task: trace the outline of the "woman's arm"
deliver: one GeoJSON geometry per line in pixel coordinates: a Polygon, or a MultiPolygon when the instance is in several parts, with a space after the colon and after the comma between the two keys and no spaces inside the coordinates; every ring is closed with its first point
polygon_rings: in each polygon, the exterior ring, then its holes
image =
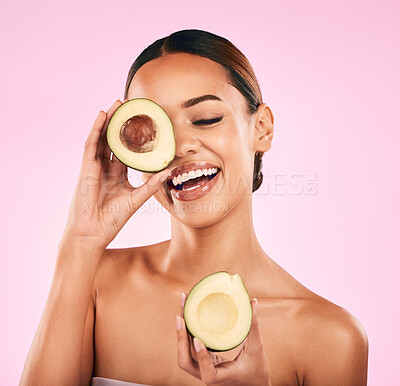
{"type": "Polygon", "coordinates": [[[138,188],[132,187],[128,180],[127,167],[114,157],[110,159],[111,151],[107,144],[106,134],[109,120],[121,103],[118,99],[107,112],[100,111],[86,140],[81,169],[69,212],[66,229],[59,245],[55,270],[50,291],[43,315],[27,359],[20,383],[22,385],[77,385],[85,380],[80,380],[80,370],[86,380],[90,371],[93,354],[93,346],[89,337],[94,321],[93,310],[90,306],[91,295],[95,276],[100,260],[108,245],[138,208],[160,188],[163,180],[167,177],[169,169],[153,174],[149,180],[138,188]],[[121,210],[110,210],[110,208],[121,208],[121,210]]]}
{"type": "Polygon", "coordinates": [[[79,381],[82,358],[82,345],[86,318],[90,302],[93,283],[98,264],[103,251],[87,241],[65,237],[59,245],[56,266],[52,283],[45,309],[27,359],[21,380],[21,385],[78,385],[79,381]]]}
{"type": "Polygon", "coordinates": [[[97,296],[97,292],[95,288],[93,288],[92,295],[90,300],[85,323],[83,340],[82,349],[82,356],[80,374],[80,379],[79,386],[89,386],[93,374],[94,366],[94,346],[95,312],[95,301],[97,296]]]}

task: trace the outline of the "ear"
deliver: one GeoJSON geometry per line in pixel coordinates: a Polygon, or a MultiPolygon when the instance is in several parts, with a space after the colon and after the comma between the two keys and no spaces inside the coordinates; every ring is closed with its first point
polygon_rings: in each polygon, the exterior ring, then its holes
{"type": "Polygon", "coordinates": [[[274,117],[269,107],[264,103],[259,106],[255,116],[254,144],[254,151],[264,152],[268,151],[271,147],[274,129],[274,117]]]}

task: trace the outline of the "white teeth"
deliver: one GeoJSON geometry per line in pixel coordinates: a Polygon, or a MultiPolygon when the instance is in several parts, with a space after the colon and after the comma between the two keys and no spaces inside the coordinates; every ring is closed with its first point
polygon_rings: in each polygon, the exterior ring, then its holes
{"type": "Polygon", "coordinates": [[[173,178],[172,182],[173,182],[174,186],[195,178],[200,177],[203,175],[207,176],[213,174],[217,173],[218,169],[216,168],[210,168],[208,169],[202,169],[192,170],[187,173],[183,173],[173,178]]]}

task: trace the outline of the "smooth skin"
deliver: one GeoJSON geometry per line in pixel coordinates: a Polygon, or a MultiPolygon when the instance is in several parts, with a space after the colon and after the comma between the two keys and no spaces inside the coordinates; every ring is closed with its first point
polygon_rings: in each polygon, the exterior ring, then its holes
{"type": "MultiPolygon", "coordinates": [[[[155,174],[143,173],[144,185],[135,189],[127,182],[127,168],[111,155],[105,139],[105,131],[108,121],[121,102],[117,100],[107,112],[100,112],[86,142],[82,164],[65,231],[59,246],[55,273],[44,313],[25,365],[20,385],[89,385],[92,375],[145,384],[162,385],[259,385],[364,386],[367,378],[368,341],[363,327],[349,312],[312,292],[299,283],[265,253],[258,241],[253,227],[251,186],[254,151],[268,151],[271,146],[274,118],[268,106],[263,103],[253,116],[248,115],[244,98],[228,81],[218,64],[208,59],[189,54],[179,53],[152,60],[139,69],[129,90],[128,99],[140,97],[152,99],[163,107],[173,122],[176,141],[176,156],[167,170],[155,174]],[[220,270],[240,274],[249,292],[255,317],[248,337],[239,347],[225,353],[211,353],[198,341],[187,334],[182,312],[186,295],[195,283],[207,275],[220,270]],[[152,195],[171,213],[171,239],[153,245],[119,249],[106,249],[132,214],[152,195]],[[221,169],[218,182],[207,195],[185,204],[170,196],[162,179],[173,167],[195,161],[208,161],[221,169]],[[182,107],[184,101],[206,94],[218,95],[223,101],[208,100],[189,107],[182,107]],[[211,125],[197,124],[198,120],[211,119],[222,115],[224,119],[211,125]]],[[[293,258],[304,258],[306,250],[293,258]]]]}

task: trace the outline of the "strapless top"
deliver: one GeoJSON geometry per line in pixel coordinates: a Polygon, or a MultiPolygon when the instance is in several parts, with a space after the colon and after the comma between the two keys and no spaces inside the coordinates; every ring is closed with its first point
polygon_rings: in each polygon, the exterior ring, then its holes
{"type": "Polygon", "coordinates": [[[93,377],[91,380],[91,386],[151,386],[149,385],[142,384],[127,382],[121,381],[107,378],[97,377],[93,377]]]}

